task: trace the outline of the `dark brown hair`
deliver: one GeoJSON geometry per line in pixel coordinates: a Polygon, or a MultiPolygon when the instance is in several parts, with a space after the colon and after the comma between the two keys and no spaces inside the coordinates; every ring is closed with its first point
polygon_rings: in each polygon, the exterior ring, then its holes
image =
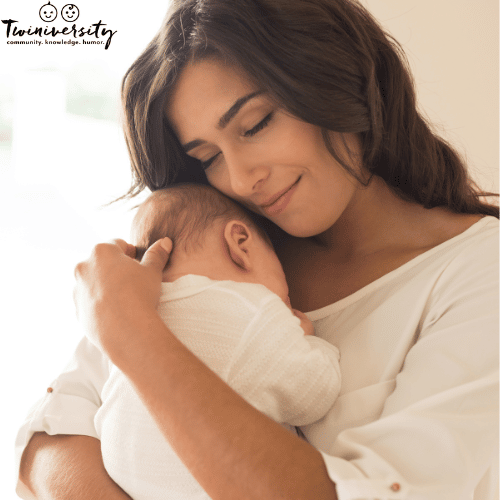
{"type": "Polygon", "coordinates": [[[255,223],[249,212],[231,199],[210,186],[190,183],[191,184],[178,184],[155,191],[141,204],[133,222],[134,243],[136,247],[136,259],[141,260],[144,253],[154,242],[164,237],[168,237],[174,242],[174,248],[181,246],[186,251],[194,250],[202,245],[207,231],[211,229],[217,224],[223,224],[233,220],[242,221],[268,244],[273,247],[267,235],[261,227],[255,223]]]}
{"type": "Polygon", "coordinates": [[[258,89],[262,89],[283,108],[298,118],[321,128],[326,146],[332,155],[354,175],[353,170],[337,155],[327,131],[358,133],[362,142],[363,165],[374,175],[380,176],[400,196],[429,208],[444,206],[458,213],[498,215],[498,207],[487,203],[484,198],[493,194],[481,192],[469,176],[465,164],[453,148],[433,131],[417,109],[413,80],[402,48],[377,22],[357,0],[180,0],[174,1],[160,30],[144,52],[125,75],[122,88],[126,138],[131,158],[134,182],[127,196],[134,196],[146,187],[156,190],[175,182],[208,182],[199,163],[184,153],[165,116],[166,105],[183,66],[189,61],[215,56],[242,69],[258,89]]]}

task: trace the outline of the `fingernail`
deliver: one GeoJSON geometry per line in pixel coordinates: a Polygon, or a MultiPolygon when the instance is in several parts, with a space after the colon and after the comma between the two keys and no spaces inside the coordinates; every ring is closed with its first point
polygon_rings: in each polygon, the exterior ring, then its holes
{"type": "Polygon", "coordinates": [[[172,249],[173,244],[170,238],[167,237],[162,239],[160,244],[164,250],[170,253],[172,249]]]}

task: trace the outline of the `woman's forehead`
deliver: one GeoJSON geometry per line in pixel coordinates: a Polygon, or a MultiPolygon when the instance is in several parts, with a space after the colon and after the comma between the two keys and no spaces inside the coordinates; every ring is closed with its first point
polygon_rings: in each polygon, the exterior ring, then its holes
{"type": "Polygon", "coordinates": [[[183,69],[168,101],[166,112],[170,122],[178,134],[182,135],[182,130],[186,125],[206,117],[220,118],[237,100],[248,94],[257,90],[243,71],[236,67],[224,63],[214,58],[190,62],[183,69]]]}

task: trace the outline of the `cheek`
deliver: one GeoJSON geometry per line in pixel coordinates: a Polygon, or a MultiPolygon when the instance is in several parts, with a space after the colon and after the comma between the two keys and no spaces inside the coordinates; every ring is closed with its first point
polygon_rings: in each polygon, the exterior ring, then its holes
{"type": "Polygon", "coordinates": [[[217,165],[213,165],[205,172],[209,184],[216,189],[230,198],[237,201],[253,212],[258,213],[245,199],[237,195],[232,189],[229,171],[223,161],[220,161],[217,165]]]}
{"type": "Polygon", "coordinates": [[[236,195],[232,191],[230,183],[229,175],[224,165],[218,165],[216,166],[211,166],[205,173],[208,181],[210,185],[227,196],[233,199],[237,199],[236,195]]]}
{"type": "Polygon", "coordinates": [[[353,198],[356,188],[354,183],[340,167],[334,165],[329,169],[306,174],[302,180],[303,184],[297,192],[295,202],[284,213],[272,220],[290,235],[298,237],[310,237],[320,234],[330,228],[340,217],[353,198]]]}
{"type": "Polygon", "coordinates": [[[289,291],[287,281],[283,269],[279,260],[274,252],[272,254],[272,260],[273,264],[270,275],[274,276],[275,286],[279,291],[278,295],[284,300],[288,295],[289,291]]]}
{"type": "Polygon", "coordinates": [[[317,161],[324,148],[324,144],[321,137],[321,132],[319,128],[315,126],[301,121],[288,115],[280,114],[265,140],[261,144],[257,145],[255,153],[260,157],[262,161],[274,167],[279,167],[308,168],[317,161]]]}

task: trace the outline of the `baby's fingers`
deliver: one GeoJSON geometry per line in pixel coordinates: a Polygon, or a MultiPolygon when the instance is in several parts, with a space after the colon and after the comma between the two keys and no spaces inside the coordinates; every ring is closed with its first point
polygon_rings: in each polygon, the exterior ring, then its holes
{"type": "Polygon", "coordinates": [[[298,317],[301,323],[301,326],[304,331],[305,335],[314,335],[314,327],[312,323],[306,315],[302,312],[295,309],[292,309],[292,311],[296,317],[298,317]]]}
{"type": "Polygon", "coordinates": [[[308,321],[308,319],[306,315],[302,312],[296,309],[292,309],[293,314],[298,317],[301,321],[303,320],[308,321]]]}

